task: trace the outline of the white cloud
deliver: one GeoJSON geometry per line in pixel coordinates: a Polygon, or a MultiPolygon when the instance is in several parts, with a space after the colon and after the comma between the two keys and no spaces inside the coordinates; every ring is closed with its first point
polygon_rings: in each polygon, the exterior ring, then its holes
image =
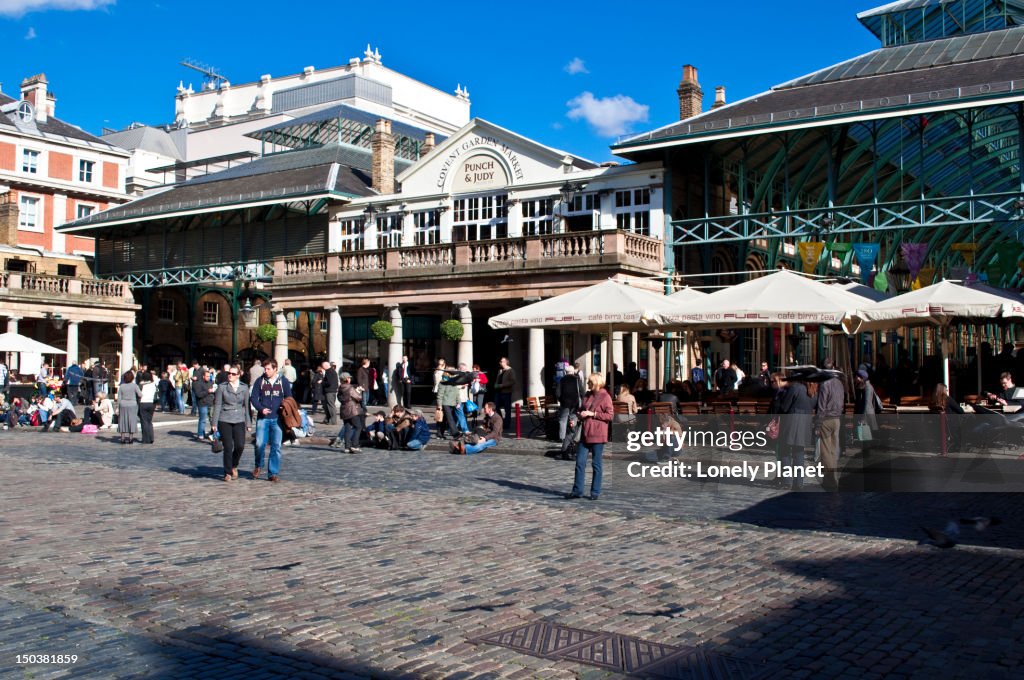
{"type": "Polygon", "coordinates": [[[572,75],[589,73],[588,69],[586,68],[583,60],[578,57],[574,57],[564,68],[566,72],[572,75]]]}
{"type": "Polygon", "coordinates": [[[626,133],[633,123],[648,121],[649,106],[640,104],[628,96],[619,94],[612,97],[596,98],[588,90],[566,103],[570,109],[566,116],[573,120],[584,120],[594,127],[601,136],[614,137],[626,133]]]}
{"type": "Polygon", "coordinates": [[[36,38],[37,34],[33,26],[29,28],[25,36],[25,40],[32,40],[36,38]]]}
{"type": "Polygon", "coordinates": [[[29,12],[53,9],[60,10],[92,10],[114,4],[115,0],[0,0],[0,15],[12,16],[17,17],[29,12]]]}
{"type": "Polygon", "coordinates": [[[557,122],[552,123],[552,128],[556,130],[562,130],[564,126],[561,122],[557,122]]]}

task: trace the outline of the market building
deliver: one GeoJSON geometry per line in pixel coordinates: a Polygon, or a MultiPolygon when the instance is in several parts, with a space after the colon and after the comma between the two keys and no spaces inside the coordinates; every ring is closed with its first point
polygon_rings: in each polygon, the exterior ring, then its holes
{"type": "MultiPolygon", "coordinates": [[[[0,92],[0,261],[0,312],[6,319],[6,331],[17,332],[68,352],[54,360],[59,365],[101,357],[108,366],[119,367],[123,356],[132,357],[132,332],[137,308],[129,284],[95,279],[93,267],[94,241],[88,236],[65,234],[58,228],[65,223],[88,216],[129,200],[123,188],[128,153],[55,117],[56,99],[44,74],[39,74],[23,81],[18,99],[0,92]]],[[[34,373],[38,366],[16,366],[21,373],[34,373]]]]}
{"type": "MultiPolygon", "coordinates": [[[[880,40],[881,48],[774,87],[764,93],[726,105],[721,91],[718,105],[703,113],[696,69],[686,67],[679,87],[681,120],[614,145],[613,152],[636,162],[664,161],[669,180],[665,198],[668,268],[692,284],[723,285],[782,266],[820,275],[856,278],[881,290],[899,292],[940,279],[986,279],[991,285],[1020,285],[1021,221],[1024,216],[1024,171],[1021,167],[1024,119],[1024,8],[1016,1],[904,0],[860,13],[857,19],[880,40]]],[[[777,329],[703,338],[709,358],[731,357],[749,369],[778,355],[779,342],[787,342],[794,361],[813,361],[827,350],[821,329],[794,326],[784,339],[777,329]]],[[[933,334],[920,330],[902,334],[865,334],[855,352],[870,360],[884,351],[892,364],[902,355],[918,363],[936,351],[933,334]]],[[[956,344],[960,360],[975,338],[964,336],[956,344]]]]}

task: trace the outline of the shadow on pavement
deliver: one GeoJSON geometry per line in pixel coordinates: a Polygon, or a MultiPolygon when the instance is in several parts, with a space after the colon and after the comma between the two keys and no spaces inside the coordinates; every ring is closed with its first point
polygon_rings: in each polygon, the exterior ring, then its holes
{"type": "Polygon", "coordinates": [[[921,527],[943,529],[949,521],[978,516],[1001,518],[1004,523],[981,533],[970,527],[962,527],[958,544],[1015,549],[1024,549],[1024,494],[996,493],[838,493],[829,494],[788,493],[763,500],[744,509],[722,517],[722,519],[770,528],[819,530],[845,534],[917,541],[926,537],[921,527]]]}
{"type": "Polygon", "coordinates": [[[516,490],[527,491],[535,493],[560,497],[567,493],[563,490],[557,490],[549,488],[507,480],[485,478],[477,477],[478,481],[488,482],[500,486],[516,490]]]}
{"type": "Polygon", "coordinates": [[[172,467],[168,468],[168,471],[187,476],[192,478],[201,479],[208,478],[213,479],[222,480],[225,474],[222,466],[211,466],[201,465],[192,468],[172,467]]]}
{"type": "Polygon", "coordinates": [[[988,680],[1021,678],[1022,656],[1015,646],[1017,623],[1024,612],[1024,559],[1003,555],[922,547],[875,557],[824,559],[778,560],[764,566],[777,570],[783,580],[794,580],[794,599],[761,610],[765,615],[723,632],[707,642],[715,651],[780,667],[764,676],[773,678],[836,677],[845,674],[910,677],[984,678],[988,680]]]}

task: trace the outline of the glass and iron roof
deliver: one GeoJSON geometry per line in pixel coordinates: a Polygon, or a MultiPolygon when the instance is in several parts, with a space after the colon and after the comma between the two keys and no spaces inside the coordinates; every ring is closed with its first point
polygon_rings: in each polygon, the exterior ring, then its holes
{"type": "Polygon", "coordinates": [[[1024,0],[901,0],[857,14],[858,20],[880,40],[883,46],[903,45],[954,36],[998,30],[1024,24],[1024,0]]]}

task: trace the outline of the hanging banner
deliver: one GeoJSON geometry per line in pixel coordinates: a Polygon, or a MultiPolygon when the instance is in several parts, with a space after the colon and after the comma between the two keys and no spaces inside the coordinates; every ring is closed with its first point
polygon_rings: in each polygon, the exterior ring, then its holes
{"type": "Polygon", "coordinates": [[[848,242],[830,242],[826,244],[828,249],[831,253],[844,254],[850,252],[852,248],[852,244],[848,242]]]}
{"type": "Polygon", "coordinates": [[[875,290],[885,293],[889,291],[889,285],[886,273],[880,271],[874,276],[873,286],[875,290]]]}
{"type": "Polygon", "coordinates": [[[870,279],[870,275],[880,250],[880,243],[853,243],[852,246],[857,263],[860,269],[862,283],[867,284],[870,279]]]}
{"type": "Polygon", "coordinates": [[[973,266],[976,252],[978,247],[976,243],[964,242],[959,242],[951,245],[951,250],[960,253],[963,257],[968,266],[973,266]]]}
{"type": "Polygon", "coordinates": [[[921,269],[917,278],[912,286],[912,290],[916,290],[933,284],[936,271],[934,267],[925,267],[921,269]]]}
{"type": "Polygon", "coordinates": [[[989,285],[999,287],[1004,276],[1004,272],[1002,265],[998,259],[997,259],[985,266],[984,274],[989,285]]]}
{"type": "Polygon", "coordinates": [[[803,265],[803,272],[807,274],[813,273],[816,267],[824,248],[825,243],[818,241],[804,241],[797,244],[799,252],[803,265]]]}
{"type": "Polygon", "coordinates": [[[900,248],[906,264],[910,272],[912,280],[916,279],[924,263],[928,247],[927,243],[901,243],[900,248]]]}

